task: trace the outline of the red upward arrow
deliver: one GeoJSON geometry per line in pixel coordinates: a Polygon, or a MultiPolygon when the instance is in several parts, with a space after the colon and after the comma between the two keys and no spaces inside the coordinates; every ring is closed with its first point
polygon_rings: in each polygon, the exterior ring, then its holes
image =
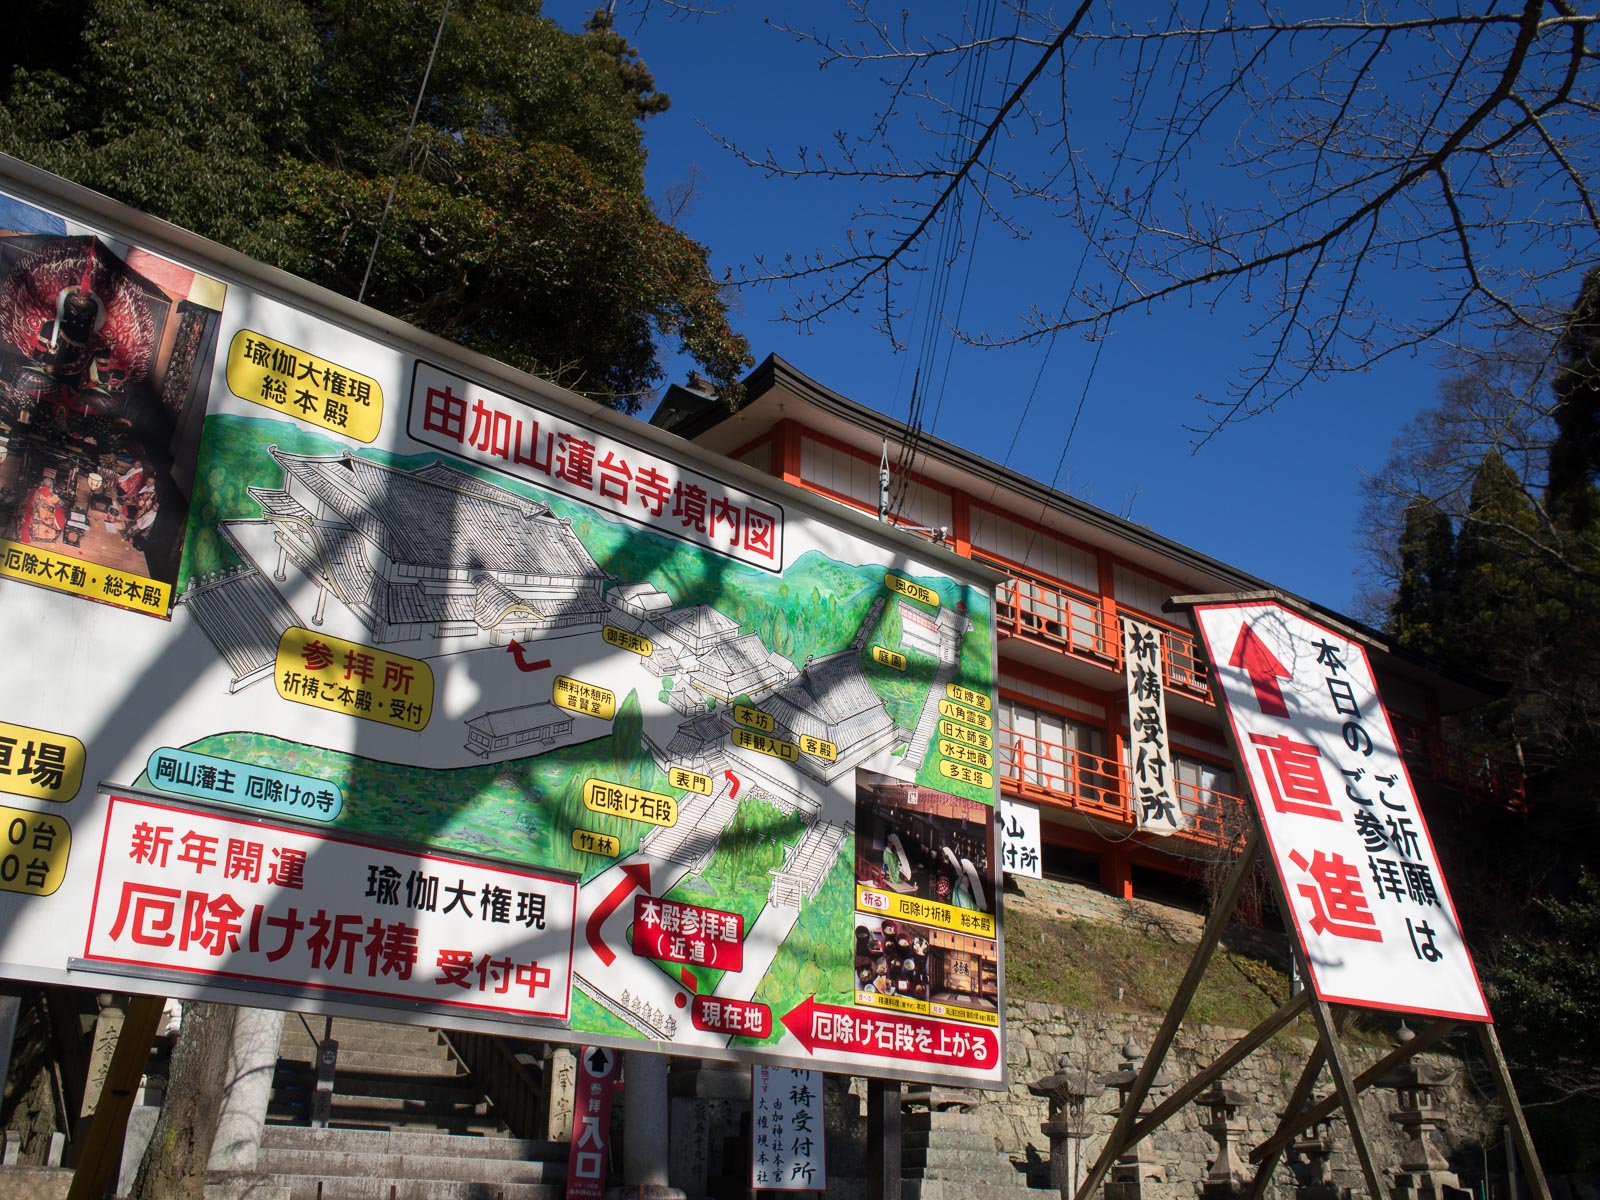
{"type": "Polygon", "coordinates": [[[512,639],[508,644],[508,652],[512,655],[519,670],[523,672],[531,672],[551,667],[551,661],[547,659],[531,661],[525,657],[523,648],[516,639],[512,639]]]}
{"type": "Polygon", "coordinates": [[[1231,667],[1244,669],[1251,681],[1259,708],[1263,715],[1287,718],[1289,713],[1283,699],[1277,679],[1292,679],[1292,675],[1279,661],[1268,646],[1255,634],[1251,625],[1247,623],[1242,626],[1229,662],[1231,667]]]}
{"type": "Polygon", "coordinates": [[[646,861],[623,866],[621,870],[625,878],[618,882],[611,892],[594,908],[586,925],[585,934],[588,944],[604,965],[609,966],[616,959],[616,953],[601,939],[601,929],[605,922],[622,904],[636,887],[648,894],[650,887],[650,868],[646,861]]]}

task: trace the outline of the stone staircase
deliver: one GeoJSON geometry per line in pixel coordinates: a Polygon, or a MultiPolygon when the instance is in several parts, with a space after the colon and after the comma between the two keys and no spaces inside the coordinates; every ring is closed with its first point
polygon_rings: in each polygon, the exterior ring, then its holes
{"type": "Polygon", "coordinates": [[[207,1196],[222,1195],[259,1200],[561,1200],[565,1190],[565,1145],[500,1137],[472,1137],[398,1131],[269,1125],[264,1132],[257,1172],[223,1181],[214,1172],[208,1179],[207,1196]]]}
{"type": "Polygon", "coordinates": [[[1056,1196],[1054,1191],[1029,1188],[1027,1177],[1017,1170],[975,1113],[952,1111],[908,1112],[902,1115],[902,1200],[1031,1200],[1036,1196],[1056,1196]]]}
{"type": "Polygon", "coordinates": [[[212,1177],[208,1193],[263,1200],[559,1200],[564,1191],[566,1146],[512,1138],[437,1029],[336,1018],[331,1029],[338,1051],[329,1128],[312,1128],[309,1124],[315,1091],[316,1036],[322,1036],[322,1018],[310,1018],[310,1029],[292,1013],[284,1019],[273,1091],[256,1170],[248,1176],[212,1177]]]}

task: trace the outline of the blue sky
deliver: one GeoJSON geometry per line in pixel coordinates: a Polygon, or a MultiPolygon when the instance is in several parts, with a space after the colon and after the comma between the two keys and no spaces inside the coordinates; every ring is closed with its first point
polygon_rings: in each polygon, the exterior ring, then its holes
{"type": "MultiPolygon", "coordinates": [[[[1401,426],[1436,396],[1440,372],[1433,354],[1396,355],[1365,374],[1316,384],[1269,414],[1229,427],[1197,452],[1185,427],[1206,422],[1199,395],[1221,396],[1230,378],[1262,348],[1245,338],[1246,310],[1229,300],[1215,309],[1173,301],[1121,324],[1098,346],[1070,333],[1044,344],[993,351],[955,344],[928,382],[925,421],[933,433],[1320,603],[1349,612],[1358,586],[1356,532],[1362,476],[1381,467],[1401,426]]],[[[674,102],[645,126],[652,198],[699,168],[698,195],[680,225],[709,248],[717,271],[837,244],[861,195],[849,186],[768,178],[721,148],[713,133],[756,153],[827,145],[837,129],[861,129],[882,99],[873,69],[817,68],[817,51],[763,21],[767,6],[736,2],[717,14],[684,21],[655,4],[642,25],[624,12],[619,21],[674,102]]],[[[915,354],[897,353],[867,315],[838,314],[805,329],[780,319],[789,292],[746,287],[738,292],[735,320],[758,358],[774,352],[845,396],[901,419],[907,416],[915,354]]],[[[1036,297],[1076,271],[1082,248],[1037,226],[1026,242],[989,223],[981,231],[962,307],[965,325],[1000,332],[1016,328],[1021,296],[1036,297]]],[[[848,30],[841,4],[787,5],[786,19],[848,30]]],[[[1075,103],[1078,136],[1111,139],[1117,127],[1100,123],[1093,100],[1075,103]]],[[[1414,267],[1383,282],[1398,306],[1428,283],[1414,267]]],[[[555,0],[546,14],[576,30],[590,6],[555,0]]],[[[1201,176],[1218,190],[1237,186],[1229,175],[1201,176]]],[[[670,378],[681,382],[688,365],[678,361],[670,378]]],[[[965,264],[954,275],[952,298],[961,288],[965,264]]]]}

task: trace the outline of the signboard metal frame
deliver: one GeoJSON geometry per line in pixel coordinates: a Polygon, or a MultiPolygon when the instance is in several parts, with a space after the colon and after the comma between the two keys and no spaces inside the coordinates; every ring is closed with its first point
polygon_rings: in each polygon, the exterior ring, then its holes
{"type": "MultiPolygon", "coordinates": [[[[1393,1193],[1373,1156],[1374,1140],[1357,1101],[1360,1094],[1393,1070],[1466,1024],[1473,1026],[1506,1114],[1509,1131],[1535,1200],[1552,1198],[1491,1020],[1432,1019],[1418,1034],[1363,1071],[1356,1072],[1342,1042],[1341,1027],[1350,1005],[1337,1010],[1307,985],[1212,1062],[1183,1083],[1147,1115],[1140,1112],[1174,1042],[1185,1015],[1256,866],[1264,860],[1281,912],[1291,913],[1286,883],[1268,851],[1259,810],[1251,807],[1248,837],[1206,922],[1201,937],[1104,1146],[1076,1192],[1074,1200],[1091,1200],[1119,1156],[1155,1131],[1224,1074],[1297,1017],[1309,1010],[1317,1036],[1275,1131],[1247,1154],[1254,1168],[1248,1200],[1259,1200],[1287,1145],[1305,1129],[1339,1109],[1344,1114],[1369,1193],[1376,1200],[1388,1200],[1393,1193]],[[1332,1093],[1312,1099],[1324,1065],[1332,1078],[1332,1093]]],[[[1172,597],[1166,607],[1169,612],[1189,612],[1201,605],[1274,603],[1320,625],[1328,621],[1297,599],[1276,591],[1172,597]]],[[[1291,949],[1303,978],[1311,980],[1302,946],[1291,930],[1291,949]]],[[[1207,658],[1213,692],[1220,711],[1227,711],[1215,667],[1207,658]]],[[[1235,761],[1242,761],[1230,721],[1224,725],[1235,761]]],[[[1341,633],[1367,641],[1345,628],[1341,633]]]]}

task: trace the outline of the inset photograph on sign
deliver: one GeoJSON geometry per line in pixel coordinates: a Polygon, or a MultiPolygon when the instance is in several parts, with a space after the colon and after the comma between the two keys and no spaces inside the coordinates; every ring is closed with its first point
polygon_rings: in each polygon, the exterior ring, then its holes
{"type": "Polygon", "coordinates": [[[853,960],[856,1004],[991,1025],[998,1022],[998,950],[993,907],[995,884],[992,810],[975,802],[866,771],[857,773],[857,820],[856,853],[857,905],[853,960]]]}
{"type": "Polygon", "coordinates": [[[0,198],[0,575],[162,617],[169,614],[178,569],[224,293],[222,284],[141,249],[117,245],[21,201],[0,198]]]}

